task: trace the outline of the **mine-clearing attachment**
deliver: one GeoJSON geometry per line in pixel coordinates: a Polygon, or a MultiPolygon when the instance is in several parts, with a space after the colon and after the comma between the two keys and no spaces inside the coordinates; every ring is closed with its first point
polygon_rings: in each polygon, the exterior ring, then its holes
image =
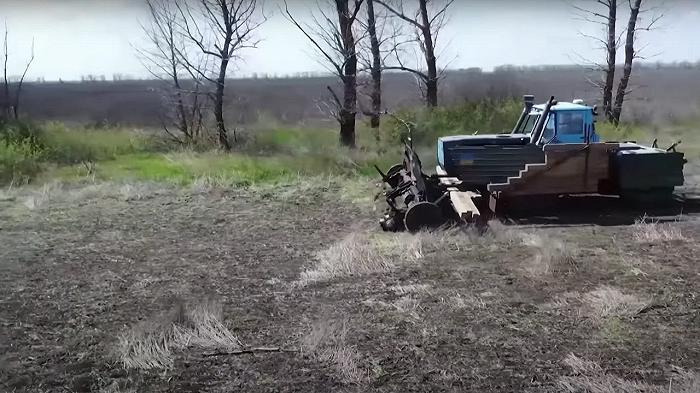
{"type": "Polygon", "coordinates": [[[376,167],[384,182],[385,189],[384,194],[388,207],[384,215],[380,220],[380,224],[385,231],[398,231],[403,229],[413,232],[427,228],[435,228],[450,222],[461,222],[474,223],[479,221],[482,215],[476,204],[482,200],[481,194],[475,189],[470,189],[456,177],[448,176],[444,171],[440,171],[436,174],[427,175],[423,172],[421,160],[411,146],[406,142],[403,163],[392,166],[387,173],[383,173],[380,168],[376,167]]]}

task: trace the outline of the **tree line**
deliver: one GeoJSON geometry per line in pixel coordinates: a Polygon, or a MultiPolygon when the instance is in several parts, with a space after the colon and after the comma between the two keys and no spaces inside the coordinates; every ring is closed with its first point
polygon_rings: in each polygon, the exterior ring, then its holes
{"type": "MultiPolygon", "coordinates": [[[[327,99],[318,106],[335,119],[339,126],[339,140],[342,145],[354,148],[357,116],[367,115],[378,139],[382,112],[382,78],[385,71],[407,72],[415,77],[416,84],[428,110],[438,106],[440,82],[445,72],[445,61],[439,57],[443,30],[449,22],[449,14],[455,0],[318,0],[316,9],[303,21],[284,0],[279,11],[317,53],[320,61],[339,82],[340,89],[327,85],[327,99]]],[[[165,82],[162,95],[166,111],[161,120],[165,132],[180,143],[189,144],[201,139],[207,115],[213,115],[218,145],[228,151],[236,141],[235,127],[231,136],[225,120],[225,86],[229,72],[244,56],[245,50],[257,48],[260,42],[259,32],[269,17],[260,0],[145,0],[148,10],[149,20],[141,26],[148,43],[137,49],[139,58],[153,77],[165,82]]],[[[636,44],[639,32],[652,30],[663,15],[654,7],[642,8],[648,0],[599,0],[572,6],[583,20],[601,27],[601,35],[583,35],[599,43],[605,55],[605,62],[590,61],[588,66],[602,77],[589,79],[591,83],[600,88],[603,111],[607,119],[615,124],[619,122],[625,97],[632,91],[630,81],[635,60],[643,58],[636,44]],[[624,65],[621,76],[616,78],[617,52],[624,46],[624,65]],[[623,4],[629,9],[626,23],[620,21],[623,4]]],[[[17,119],[24,78],[34,59],[33,51],[18,82],[11,83],[8,78],[8,32],[6,26],[4,38],[4,80],[0,103],[0,120],[17,119]]]]}

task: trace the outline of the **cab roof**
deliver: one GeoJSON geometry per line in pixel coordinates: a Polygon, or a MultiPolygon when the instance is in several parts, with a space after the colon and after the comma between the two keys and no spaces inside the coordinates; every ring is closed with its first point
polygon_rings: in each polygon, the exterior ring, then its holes
{"type": "MultiPolygon", "coordinates": [[[[551,107],[551,111],[557,111],[578,110],[591,110],[591,107],[579,104],[576,104],[568,102],[558,102],[557,104],[551,107]]],[[[546,104],[539,104],[532,107],[542,112],[545,108],[546,104]]]]}

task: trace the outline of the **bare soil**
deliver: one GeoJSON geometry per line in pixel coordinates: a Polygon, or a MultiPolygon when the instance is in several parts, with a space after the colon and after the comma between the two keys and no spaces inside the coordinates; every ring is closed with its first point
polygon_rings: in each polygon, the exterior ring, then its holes
{"type": "MultiPolygon", "coordinates": [[[[599,376],[665,390],[681,387],[680,379],[700,370],[700,273],[698,262],[700,222],[694,213],[686,213],[662,224],[668,236],[639,241],[638,233],[654,229],[621,221],[597,222],[592,208],[572,224],[531,218],[506,226],[497,225],[484,234],[454,232],[442,248],[424,246],[412,262],[393,260],[391,268],[377,273],[350,274],[299,286],[301,272],[314,267],[317,254],[355,232],[390,241],[406,241],[406,235],[380,234],[372,209],[338,200],[332,192],[303,192],[286,199],[249,191],[209,191],[197,193],[166,189],[136,198],[58,198],[28,209],[20,196],[0,201],[0,391],[275,392],[379,391],[384,392],[488,392],[595,391],[562,383],[582,375],[564,361],[571,354],[601,366],[599,376]],[[176,351],[172,368],[147,370],[126,368],[116,350],[121,335],[139,323],[157,318],[180,304],[214,300],[223,306],[223,324],[247,347],[281,347],[293,351],[233,354],[195,346],[176,351]],[[308,347],[310,333],[329,322],[344,325],[342,343],[329,349],[353,354],[349,362],[340,362],[337,356],[317,356],[308,347]]],[[[682,391],[690,392],[699,385],[686,381],[682,391]]]]}

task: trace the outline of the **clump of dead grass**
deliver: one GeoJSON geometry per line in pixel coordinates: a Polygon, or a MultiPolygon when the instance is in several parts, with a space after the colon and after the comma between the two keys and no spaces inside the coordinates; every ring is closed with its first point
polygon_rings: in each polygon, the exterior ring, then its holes
{"type": "Polygon", "coordinates": [[[523,244],[533,249],[534,255],[529,259],[525,261],[523,268],[526,274],[533,278],[539,278],[572,271],[577,270],[577,265],[575,257],[576,251],[573,246],[551,236],[545,237],[540,234],[534,233],[523,234],[522,240],[523,244]]]}
{"type": "Polygon", "coordinates": [[[357,234],[351,234],[339,242],[332,245],[328,248],[317,253],[315,266],[311,269],[302,272],[300,282],[303,285],[313,282],[332,279],[337,277],[357,275],[386,271],[391,269],[391,263],[386,256],[378,252],[371,242],[367,235],[357,234]]]}
{"type": "Polygon", "coordinates": [[[222,321],[222,309],[220,304],[210,301],[191,304],[179,303],[170,311],[156,318],[140,323],[124,332],[119,336],[115,353],[119,361],[127,368],[144,369],[168,369],[173,366],[174,358],[173,351],[194,347],[208,349],[239,350],[242,346],[238,338],[229,331],[222,321]]]}
{"type": "Polygon", "coordinates": [[[690,393],[700,391],[700,374],[679,369],[676,370],[676,377],[670,379],[668,385],[653,385],[638,381],[629,380],[613,375],[608,374],[598,363],[581,358],[573,354],[569,354],[564,361],[565,365],[572,369],[573,375],[560,378],[558,384],[561,390],[571,393],[616,393],[620,392],[629,393],[690,393]]]}
{"type": "Polygon", "coordinates": [[[480,296],[471,294],[467,294],[455,293],[445,300],[445,301],[451,308],[460,310],[463,309],[485,309],[487,306],[486,301],[480,296]]]}
{"type": "Polygon", "coordinates": [[[320,319],[312,324],[309,332],[302,338],[301,343],[302,351],[318,361],[325,362],[332,364],[342,381],[349,384],[365,384],[368,380],[368,372],[359,366],[360,357],[357,351],[354,347],[347,344],[347,337],[349,330],[348,323],[345,319],[340,321],[329,319],[320,319]]]}
{"type": "Polygon", "coordinates": [[[335,278],[368,274],[389,271],[400,265],[416,263],[423,259],[427,253],[449,250],[458,250],[469,245],[468,237],[462,236],[460,231],[456,229],[451,230],[419,232],[415,234],[405,233],[353,233],[328,248],[317,253],[314,265],[302,273],[297,285],[303,286],[314,282],[330,280],[335,278]]]}
{"type": "Polygon", "coordinates": [[[487,230],[486,235],[489,236],[498,242],[503,243],[510,245],[516,244],[522,240],[524,235],[525,235],[523,231],[510,226],[504,224],[498,220],[490,220],[487,224],[487,230]]]}
{"type": "Polygon", "coordinates": [[[392,303],[392,305],[396,311],[412,319],[416,320],[420,319],[421,304],[420,300],[415,297],[411,296],[403,296],[398,299],[392,303]]]}
{"type": "Polygon", "coordinates": [[[431,286],[428,284],[407,284],[403,285],[395,285],[388,288],[397,295],[403,295],[417,293],[421,293],[429,294],[431,291],[431,286]]]}
{"type": "Polygon", "coordinates": [[[46,206],[62,192],[63,186],[61,182],[50,182],[43,185],[40,189],[32,191],[24,200],[24,206],[30,210],[35,210],[46,206]]]}
{"type": "Polygon", "coordinates": [[[653,243],[669,241],[678,241],[687,240],[680,228],[674,226],[669,223],[661,223],[650,219],[645,215],[639,219],[636,220],[632,227],[632,235],[636,242],[643,243],[653,243]]]}
{"type": "Polygon", "coordinates": [[[650,304],[648,300],[629,294],[625,294],[616,288],[608,286],[602,286],[584,295],[584,305],[588,308],[590,316],[597,321],[602,321],[609,318],[627,318],[632,317],[638,314],[650,304]]]}

